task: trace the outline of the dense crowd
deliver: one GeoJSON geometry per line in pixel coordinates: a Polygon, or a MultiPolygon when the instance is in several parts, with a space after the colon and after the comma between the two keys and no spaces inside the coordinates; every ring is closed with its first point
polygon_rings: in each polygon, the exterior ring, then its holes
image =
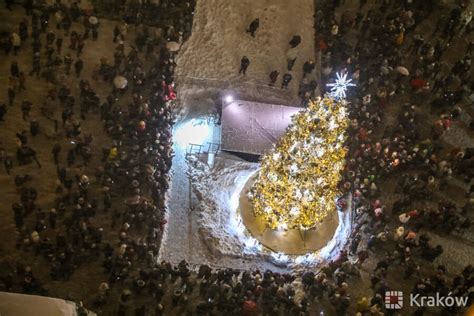
{"type": "MultiPolygon", "coordinates": [[[[164,28],[161,37],[155,34],[145,25],[135,20],[135,36],[129,48],[125,43],[130,20],[125,17],[114,27],[113,34],[102,34],[99,19],[93,13],[79,8],[76,2],[71,8],[62,5],[46,6],[34,5],[32,1],[25,1],[25,16],[18,25],[18,29],[3,35],[1,43],[5,58],[11,59],[8,90],[8,103],[2,104],[0,118],[5,121],[11,108],[20,106],[23,120],[29,121],[30,129],[16,132],[16,156],[10,154],[11,148],[2,148],[2,161],[8,175],[14,168],[35,162],[40,169],[46,162],[40,162],[34,149],[35,139],[41,131],[40,120],[30,117],[33,107],[40,107],[41,116],[53,122],[55,131],[51,148],[51,162],[56,165],[57,175],[54,204],[47,207],[36,202],[42,188],[31,184],[34,174],[17,174],[13,177],[19,200],[12,205],[14,222],[17,230],[16,247],[18,251],[31,252],[49,268],[49,279],[67,281],[84,263],[95,262],[103,266],[105,282],[111,286],[123,283],[157,255],[165,222],[164,195],[168,188],[169,172],[173,155],[171,133],[174,117],[171,105],[176,97],[173,78],[175,52],[166,49],[166,42],[181,42],[190,35],[185,23],[192,23],[193,2],[161,1],[161,10],[165,12],[172,6],[175,12],[168,15],[171,24],[164,28]],[[84,77],[82,71],[86,61],[81,58],[88,42],[113,36],[110,45],[114,47],[113,64],[103,57],[90,77],[84,77]],[[49,84],[43,100],[17,100],[27,88],[25,84],[28,74],[49,84]],[[95,133],[83,131],[82,122],[92,118],[103,122],[103,131],[111,140],[103,145],[102,152],[93,152],[95,133]],[[31,53],[31,70],[15,61],[16,55],[31,53]],[[102,99],[95,87],[99,81],[109,85],[108,95],[102,99]],[[68,86],[63,78],[76,75],[78,86],[68,86]],[[117,231],[112,243],[102,240],[109,230],[117,231]],[[92,174],[86,172],[92,160],[99,161],[92,174]],[[105,223],[96,219],[103,213],[109,218],[105,223]]],[[[47,296],[47,289],[29,266],[19,261],[10,271],[2,270],[3,289],[47,296]]]]}
{"type": "MultiPolygon", "coordinates": [[[[348,73],[358,86],[349,96],[351,124],[348,161],[340,189],[352,193],[357,206],[355,226],[346,250],[318,273],[284,274],[268,271],[213,270],[204,264],[194,270],[184,260],[178,266],[156,261],[162,233],[166,223],[164,197],[167,189],[172,156],[171,130],[174,122],[173,101],[176,97],[173,78],[175,52],[165,48],[168,41],[182,43],[190,34],[195,1],[161,0],[159,6],[116,5],[113,10],[124,15],[110,34],[103,34],[99,19],[91,12],[72,6],[34,7],[32,1],[25,1],[25,17],[14,31],[2,35],[1,45],[5,58],[11,60],[7,101],[0,105],[0,124],[4,124],[12,107],[21,107],[22,118],[30,124],[29,130],[17,131],[16,156],[8,154],[10,148],[0,148],[1,157],[7,174],[18,165],[55,163],[57,172],[54,205],[46,206],[36,202],[42,187],[31,186],[32,174],[17,174],[12,177],[19,199],[11,206],[17,231],[16,251],[32,254],[48,268],[49,276],[37,274],[27,262],[20,260],[0,272],[2,290],[47,296],[49,280],[67,282],[80,266],[95,263],[103,270],[103,280],[89,298],[74,298],[93,310],[103,310],[120,315],[223,315],[256,315],[260,314],[308,315],[312,313],[378,315],[389,313],[384,306],[385,291],[398,288],[403,281],[391,282],[391,273],[402,273],[404,285],[415,293],[451,293],[472,298],[474,268],[470,266],[455,274],[445,266],[432,264],[446,249],[430,240],[429,233],[459,235],[470,228],[472,216],[474,149],[451,146],[442,140],[443,134],[464,117],[464,98],[472,93],[471,67],[472,41],[472,13],[461,4],[448,10],[438,7],[434,1],[382,1],[371,8],[362,0],[358,12],[342,12],[340,1],[321,1],[314,18],[322,77],[318,83],[313,60],[304,62],[300,95],[305,103],[338,72],[348,73]],[[32,107],[41,106],[41,114],[54,123],[56,139],[51,142],[51,162],[40,161],[34,148],[35,138],[42,130],[39,120],[31,116],[32,107]],[[113,63],[102,57],[89,79],[81,73],[86,61],[81,58],[88,42],[106,38],[114,48],[113,63]],[[98,117],[111,144],[97,154],[92,149],[96,135],[84,131],[81,122],[98,117]],[[42,101],[21,99],[29,75],[50,83],[42,101]],[[369,258],[377,261],[370,279],[372,293],[351,294],[369,258]],[[460,180],[467,193],[461,205],[442,193],[456,179],[460,180]],[[167,18],[162,37],[155,37],[144,23],[156,15],[167,18]],[[446,49],[465,41],[465,49],[451,67],[444,61],[446,49]],[[417,28],[425,19],[435,19],[436,28],[427,33],[417,28]],[[31,54],[31,69],[14,61],[17,54],[31,54]],[[97,91],[96,82],[108,83],[109,91],[104,99],[97,91]],[[77,88],[65,85],[62,76],[77,76],[77,88]],[[135,31],[134,46],[127,47],[125,41],[130,42],[132,25],[135,31]],[[387,127],[388,112],[395,116],[395,124],[387,127]],[[431,127],[426,128],[426,118],[436,117],[431,127]],[[355,46],[348,44],[355,31],[357,39],[355,46]],[[95,161],[93,175],[84,171],[95,161]],[[70,28],[81,24],[81,32],[70,28]]],[[[295,59],[293,52],[301,40],[297,34],[289,42],[287,73],[283,75],[281,88],[288,87],[295,59]]],[[[252,38],[258,35],[259,20],[253,20],[247,31],[252,38]]],[[[243,75],[251,62],[243,56],[240,71],[243,75]]],[[[270,75],[270,85],[276,84],[279,72],[275,69],[270,75]]],[[[445,308],[444,313],[456,313],[455,309],[445,308]]],[[[425,310],[421,308],[415,312],[421,316],[425,310]]]]}
{"type": "MultiPolygon", "coordinates": [[[[470,40],[472,14],[462,2],[451,8],[439,8],[434,1],[382,1],[379,6],[363,11],[365,3],[361,0],[359,12],[342,12],[338,21],[333,14],[339,3],[328,1],[316,14],[317,44],[322,57],[322,86],[338,72],[347,73],[357,85],[357,89],[350,90],[350,116],[351,122],[348,161],[340,189],[352,192],[357,205],[355,226],[351,238],[348,254],[356,257],[358,266],[375,254],[378,261],[371,278],[372,297],[364,296],[357,303],[357,312],[372,314],[382,313],[384,304],[381,300],[387,290],[396,290],[403,286],[403,282],[389,282],[391,271],[401,267],[404,280],[416,280],[412,292],[427,295],[438,293],[449,293],[472,298],[472,265],[449,281],[447,266],[439,265],[433,270],[429,265],[446,250],[430,240],[429,233],[445,235],[462,233],[470,228],[474,202],[472,181],[474,156],[472,148],[464,148],[444,142],[440,137],[455,123],[466,124],[466,133],[472,130],[474,121],[462,122],[461,117],[467,108],[464,99],[472,93],[470,40]],[[463,46],[467,49],[451,67],[444,60],[444,54],[451,45],[463,46]],[[457,179],[461,182],[460,186],[466,193],[461,201],[450,199],[444,192],[457,179]],[[426,19],[433,19],[436,15],[436,27],[427,33],[417,28],[426,19]],[[353,28],[357,30],[355,45],[349,45],[353,28]],[[387,112],[396,117],[395,123],[387,125],[387,112]],[[426,118],[436,117],[431,128],[426,128],[426,118]],[[390,190],[390,184],[396,184],[395,190],[390,190]]],[[[341,314],[345,313],[345,306],[338,304],[335,309],[341,314]]],[[[422,314],[426,309],[420,308],[415,313],[422,314]]],[[[447,308],[443,313],[456,312],[447,308]]]]}

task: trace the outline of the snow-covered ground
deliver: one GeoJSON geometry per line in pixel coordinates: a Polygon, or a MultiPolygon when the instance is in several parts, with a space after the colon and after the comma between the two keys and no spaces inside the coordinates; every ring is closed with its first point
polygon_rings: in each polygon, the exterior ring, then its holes
{"type": "MultiPolygon", "coordinates": [[[[183,121],[177,124],[174,131],[175,138],[172,177],[167,200],[167,222],[160,251],[159,260],[166,260],[176,263],[184,259],[193,264],[207,263],[215,267],[254,268],[280,270],[262,257],[261,261],[253,255],[250,261],[245,255],[236,255],[242,248],[232,236],[218,236],[224,238],[218,248],[212,248],[210,241],[219,225],[211,225],[212,221],[225,220],[215,209],[216,217],[200,214],[199,210],[209,210],[208,203],[201,203],[191,210],[190,179],[187,174],[186,151],[187,143],[199,143],[205,145],[209,142],[220,142],[220,130],[211,124],[207,129],[195,120],[208,114],[214,109],[217,98],[223,95],[231,94],[238,99],[296,106],[298,101],[297,95],[299,83],[302,77],[302,66],[305,61],[314,58],[313,0],[288,1],[284,0],[244,0],[236,1],[214,0],[197,0],[191,37],[185,42],[178,55],[176,72],[178,85],[178,100],[185,114],[183,121]],[[293,79],[288,90],[279,89],[281,77],[286,71],[288,43],[292,37],[297,34],[303,38],[298,48],[298,56],[292,72],[293,79]],[[268,74],[277,68],[281,74],[276,88],[268,87],[268,74]],[[254,39],[245,31],[251,21],[260,18],[260,26],[254,39]],[[246,77],[238,74],[241,59],[244,54],[251,60],[246,77]]],[[[232,190],[240,182],[232,182],[233,177],[244,177],[258,166],[226,159],[229,168],[216,169],[210,177],[226,182],[232,190]]],[[[221,182],[216,181],[213,188],[221,182]]],[[[206,198],[212,198],[212,194],[206,198]]]]}
{"type": "MultiPolygon", "coordinates": [[[[317,252],[300,256],[290,256],[274,253],[266,249],[255,239],[249,234],[241,220],[239,204],[243,190],[249,179],[258,170],[259,164],[240,161],[226,157],[217,157],[212,168],[195,157],[190,157],[190,163],[188,171],[191,181],[192,189],[198,201],[193,211],[197,214],[198,231],[202,242],[212,257],[221,260],[225,257],[228,264],[234,265],[232,258],[244,258],[261,267],[271,265],[296,269],[303,266],[315,267],[326,260],[334,258],[340,248],[344,245],[351,230],[351,211],[339,212],[339,225],[333,237],[324,248],[317,252]]],[[[349,203],[348,211],[351,209],[351,203],[349,203]]]]}
{"type": "Polygon", "coordinates": [[[286,62],[286,52],[289,47],[288,43],[293,35],[298,34],[302,37],[302,42],[298,47],[300,52],[293,70],[295,74],[300,75],[303,62],[314,54],[313,38],[314,39],[313,21],[314,8],[312,0],[287,1],[283,0],[242,0],[238,1],[206,0],[197,2],[193,26],[192,36],[187,42],[178,60],[177,75],[223,80],[239,78],[238,71],[241,57],[245,54],[250,60],[247,76],[256,82],[263,82],[267,83],[268,75],[273,69],[285,70],[286,62]],[[244,31],[255,17],[260,19],[260,26],[254,38],[244,31]]]}
{"type": "Polygon", "coordinates": [[[302,65],[306,61],[314,58],[314,9],[313,0],[288,1],[284,0],[241,0],[237,1],[215,0],[197,0],[191,37],[185,42],[178,56],[176,73],[179,86],[179,98],[190,112],[200,111],[207,112],[213,105],[213,99],[224,90],[236,95],[237,99],[249,100],[288,105],[297,105],[297,92],[299,83],[302,77],[302,65]],[[287,71],[286,53],[289,48],[288,43],[294,34],[302,36],[302,43],[297,47],[298,53],[296,62],[291,73],[293,77],[289,90],[281,90],[279,86],[282,75],[287,71]],[[254,38],[244,31],[255,17],[260,19],[260,26],[254,38]],[[238,74],[241,57],[245,55],[250,61],[246,77],[238,74]],[[275,69],[281,71],[276,89],[268,86],[270,72],[275,69]]]}
{"type": "MultiPolygon", "coordinates": [[[[215,159],[214,165],[210,166],[196,156],[188,156],[188,163],[184,170],[187,177],[173,175],[172,189],[170,193],[168,225],[160,254],[160,260],[166,260],[176,263],[184,259],[193,264],[205,263],[215,267],[229,267],[245,269],[270,269],[279,271],[296,270],[303,267],[309,267],[316,268],[322,263],[334,257],[345,243],[351,230],[351,212],[338,212],[340,224],[333,238],[326,247],[317,253],[303,256],[288,256],[271,252],[263,247],[259,242],[249,235],[241,220],[239,210],[239,201],[242,190],[247,181],[258,169],[258,164],[242,161],[231,156],[220,156],[215,159]]],[[[200,157],[205,158],[206,154],[200,157]]]]}

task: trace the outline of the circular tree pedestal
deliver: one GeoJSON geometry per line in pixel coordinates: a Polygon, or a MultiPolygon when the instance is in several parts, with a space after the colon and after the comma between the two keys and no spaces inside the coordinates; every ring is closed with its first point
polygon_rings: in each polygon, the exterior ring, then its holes
{"type": "Polygon", "coordinates": [[[310,252],[314,252],[326,246],[333,237],[339,224],[338,212],[335,207],[334,212],[330,213],[325,219],[314,228],[307,230],[292,229],[290,230],[273,230],[267,227],[263,216],[255,216],[253,212],[253,205],[247,195],[252,185],[256,179],[257,175],[253,175],[246,183],[240,195],[239,210],[244,224],[251,235],[266,247],[275,252],[279,252],[289,255],[303,255],[310,252]]]}

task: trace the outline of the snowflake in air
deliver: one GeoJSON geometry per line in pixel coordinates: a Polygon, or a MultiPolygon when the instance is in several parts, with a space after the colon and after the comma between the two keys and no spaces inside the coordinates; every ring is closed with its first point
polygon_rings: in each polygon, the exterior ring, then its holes
{"type": "Polygon", "coordinates": [[[327,84],[328,87],[331,87],[330,94],[333,98],[342,99],[346,97],[346,90],[351,86],[355,86],[355,84],[351,83],[352,79],[347,79],[347,73],[346,73],[342,75],[340,73],[336,73],[337,78],[335,82],[333,83],[327,84]]]}

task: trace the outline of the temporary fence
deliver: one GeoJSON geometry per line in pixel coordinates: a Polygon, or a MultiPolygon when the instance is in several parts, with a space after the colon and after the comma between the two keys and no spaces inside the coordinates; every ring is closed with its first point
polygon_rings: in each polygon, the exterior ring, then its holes
{"type": "Polygon", "coordinates": [[[264,103],[277,103],[285,105],[291,105],[293,106],[299,103],[298,99],[291,90],[282,89],[258,82],[243,82],[234,80],[225,80],[214,78],[207,78],[188,76],[182,76],[178,75],[174,77],[176,82],[179,85],[187,84],[210,88],[214,88],[222,90],[235,90],[239,95],[239,99],[252,99],[252,101],[258,101],[264,103]]]}

